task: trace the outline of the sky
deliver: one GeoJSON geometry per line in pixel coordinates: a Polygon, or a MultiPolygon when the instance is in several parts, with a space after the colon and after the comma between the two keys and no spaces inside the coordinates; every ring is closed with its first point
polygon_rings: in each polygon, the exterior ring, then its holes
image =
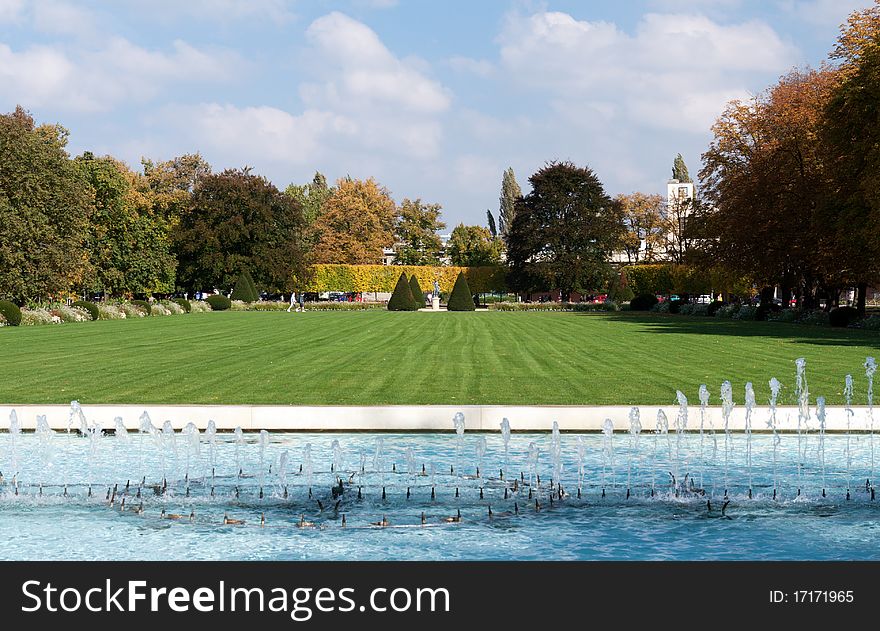
{"type": "Polygon", "coordinates": [[[248,166],[280,187],[310,181],[317,169],[330,179],[375,177],[399,203],[405,197],[441,204],[449,229],[460,222],[485,224],[487,208],[496,213],[503,170],[511,166],[525,192],[529,176],[549,161],[566,160],[594,169],[610,195],[633,192],[663,193],[676,153],[682,153],[693,177],[711,137],[710,127],[728,101],[760,93],[792,67],[817,66],[826,58],[849,12],[871,5],[872,0],[411,0],[103,0],[0,0],[0,112],[22,105],[40,122],[60,123],[70,131],[69,152],[111,154],[139,169],[142,156],[156,161],[198,151],[218,170],[248,166]]]}

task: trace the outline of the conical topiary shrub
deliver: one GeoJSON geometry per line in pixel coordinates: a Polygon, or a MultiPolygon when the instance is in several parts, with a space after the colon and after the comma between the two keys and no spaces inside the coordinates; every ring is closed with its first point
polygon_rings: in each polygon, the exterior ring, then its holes
{"type": "Polygon", "coordinates": [[[249,303],[255,302],[259,299],[253,280],[248,272],[246,271],[239,275],[230,298],[236,300],[240,300],[249,303]]]}
{"type": "Polygon", "coordinates": [[[416,310],[423,308],[425,305],[425,301],[424,294],[415,275],[412,275],[410,279],[409,283],[416,310]]]}
{"type": "Polygon", "coordinates": [[[388,310],[393,311],[411,311],[415,310],[415,303],[411,291],[410,286],[405,274],[401,273],[387,306],[388,310]]]}
{"type": "Polygon", "coordinates": [[[469,286],[463,272],[460,272],[456,280],[448,301],[447,306],[448,311],[474,311],[475,307],[469,286]]]}

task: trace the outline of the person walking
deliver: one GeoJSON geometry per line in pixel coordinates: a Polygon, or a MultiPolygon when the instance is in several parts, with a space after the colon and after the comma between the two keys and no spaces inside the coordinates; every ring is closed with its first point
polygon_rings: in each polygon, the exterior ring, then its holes
{"type": "Polygon", "coordinates": [[[297,311],[302,312],[304,312],[304,292],[300,292],[299,294],[298,301],[298,306],[297,311]]]}
{"type": "Polygon", "coordinates": [[[287,310],[288,314],[292,310],[297,303],[296,302],[296,293],[292,291],[291,295],[288,309],[287,310]]]}

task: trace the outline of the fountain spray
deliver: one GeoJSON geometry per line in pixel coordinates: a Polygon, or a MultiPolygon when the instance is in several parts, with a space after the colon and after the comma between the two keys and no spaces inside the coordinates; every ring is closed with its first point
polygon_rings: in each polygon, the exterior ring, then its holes
{"type": "Polygon", "coordinates": [[[781,389],[781,384],[775,377],[770,379],[769,384],[771,395],[769,400],[770,412],[770,417],[767,424],[772,431],[773,437],[773,465],[774,487],[774,500],[778,489],[777,460],[777,452],[781,439],[777,429],[777,406],[778,396],[781,389]]]}
{"type": "Polygon", "coordinates": [[[847,489],[852,488],[851,467],[852,460],[851,445],[851,420],[854,414],[852,409],[853,387],[853,379],[851,374],[845,375],[845,384],[844,391],[846,410],[846,437],[845,452],[847,485],[847,489]]]}
{"type": "Polygon", "coordinates": [[[751,382],[747,382],[745,388],[745,404],[746,408],[745,423],[746,445],[746,456],[749,486],[748,489],[750,498],[752,491],[752,417],[756,402],[753,386],[751,382]]]}
{"type": "Polygon", "coordinates": [[[866,372],[866,376],[868,383],[867,392],[868,416],[870,436],[869,435],[870,458],[870,480],[874,481],[874,429],[873,406],[873,381],[876,370],[876,363],[874,357],[867,357],[864,365],[866,372]]]}
{"type": "Polygon", "coordinates": [[[627,469],[627,493],[631,488],[631,474],[633,455],[635,456],[637,470],[640,469],[639,450],[639,438],[641,430],[640,411],[638,407],[632,407],[629,413],[630,452],[627,469]]]}
{"type": "Polygon", "coordinates": [[[805,370],[806,368],[806,358],[799,358],[795,361],[796,365],[796,395],[798,403],[798,422],[797,426],[798,460],[797,467],[799,486],[803,475],[803,468],[806,456],[806,451],[807,447],[805,434],[808,430],[808,422],[810,417],[809,406],[809,393],[805,370]]]}
{"type": "Polygon", "coordinates": [[[725,380],[721,386],[722,411],[724,426],[725,441],[724,446],[725,455],[724,458],[724,480],[725,493],[728,486],[729,463],[730,451],[730,435],[729,420],[734,406],[732,386],[730,381],[725,380]]]}
{"type": "Polygon", "coordinates": [[[819,434],[818,457],[820,462],[821,472],[822,492],[824,498],[826,485],[825,447],[826,412],[825,405],[825,397],[819,396],[816,401],[817,407],[817,416],[819,424],[819,434]]]}

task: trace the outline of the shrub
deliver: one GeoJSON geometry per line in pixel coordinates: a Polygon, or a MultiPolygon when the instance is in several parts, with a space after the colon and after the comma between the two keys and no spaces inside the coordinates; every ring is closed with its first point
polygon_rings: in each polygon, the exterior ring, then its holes
{"type": "Polygon", "coordinates": [[[22,313],[20,308],[12,302],[5,300],[0,300],[0,314],[2,314],[9,326],[20,326],[22,318],[22,313]]]}
{"type": "Polygon", "coordinates": [[[767,320],[771,321],[787,323],[796,323],[802,318],[803,314],[802,310],[795,308],[789,308],[787,309],[782,309],[776,312],[771,312],[767,314],[767,320]]]}
{"type": "Polygon", "coordinates": [[[147,316],[152,314],[152,308],[149,302],[141,300],[133,300],[129,303],[144,310],[147,316]]]}
{"type": "Polygon", "coordinates": [[[691,315],[705,317],[709,315],[709,305],[702,303],[693,305],[691,315]]]}
{"type": "Polygon", "coordinates": [[[641,294],[630,300],[630,309],[634,311],[646,311],[651,310],[654,306],[658,304],[658,300],[654,294],[641,294]]]}
{"type": "Polygon", "coordinates": [[[87,312],[78,308],[70,307],[66,305],[55,305],[48,310],[50,314],[62,322],[79,322],[91,320],[91,315],[87,312]]]}
{"type": "Polygon", "coordinates": [[[833,327],[846,327],[857,320],[859,316],[858,310],[853,307],[845,306],[832,309],[829,314],[829,324],[833,327]]]}
{"type": "Polygon", "coordinates": [[[161,300],[161,305],[166,309],[173,315],[177,315],[182,314],[186,312],[182,306],[173,301],[169,300],[161,300]]]}
{"type": "Polygon", "coordinates": [[[119,307],[122,312],[124,313],[126,318],[138,318],[143,317],[147,315],[144,309],[131,303],[122,303],[119,307]]]}
{"type": "Polygon", "coordinates": [[[416,309],[417,310],[425,306],[425,296],[423,292],[416,276],[412,275],[409,280],[410,288],[416,309]]]}
{"type": "Polygon", "coordinates": [[[377,303],[351,302],[342,302],[331,301],[327,302],[317,302],[309,303],[309,310],[320,311],[361,311],[377,309],[382,309],[384,305],[377,303]]]}
{"type": "Polygon", "coordinates": [[[260,298],[253,280],[249,272],[245,271],[239,275],[231,295],[231,299],[251,303],[255,302],[260,298]]]}
{"type": "Polygon", "coordinates": [[[472,295],[467,281],[463,272],[460,272],[456,280],[447,303],[447,311],[474,311],[475,307],[472,295]]]}
{"type": "Polygon", "coordinates": [[[230,309],[234,311],[248,311],[250,308],[250,303],[246,303],[245,301],[232,299],[230,309]]]}
{"type": "Polygon", "coordinates": [[[613,312],[620,311],[620,306],[615,302],[611,300],[607,300],[604,302],[597,302],[575,303],[571,305],[571,310],[575,312],[613,312]]]}
{"type": "Polygon", "coordinates": [[[715,316],[718,310],[725,306],[726,306],[724,302],[719,300],[715,300],[707,306],[707,315],[711,317],[715,316]]]}
{"type": "Polygon", "coordinates": [[[868,330],[876,331],[880,331],[880,316],[874,315],[868,317],[861,321],[861,327],[868,330]]]}
{"type": "Polygon", "coordinates": [[[71,306],[87,311],[93,321],[98,320],[100,316],[99,310],[96,304],[92,302],[88,301],[75,301],[71,306]]]}
{"type": "Polygon", "coordinates": [[[804,311],[799,321],[800,323],[805,324],[819,326],[827,326],[829,323],[829,317],[828,313],[822,310],[810,310],[804,311]]]}
{"type": "Polygon", "coordinates": [[[728,319],[732,318],[740,311],[740,305],[735,303],[736,304],[730,304],[724,305],[718,308],[715,313],[715,318],[728,319]]]}
{"type": "Polygon", "coordinates": [[[743,304],[736,312],[732,314],[733,319],[744,320],[756,320],[757,307],[747,304],[743,304]]]}
{"type": "Polygon", "coordinates": [[[691,304],[687,303],[679,306],[679,313],[682,315],[693,315],[694,309],[696,305],[691,304]]]}
{"type": "Polygon", "coordinates": [[[151,312],[151,316],[168,316],[173,314],[170,310],[160,303],[156,303],[152,305],[151,312]]]}
{"type": "Polygon", "coordinates": [[[125,319],[126,315],[119,305],[115,305],[107,303],[100,303],[98,306],[100,320],[112,320],[125,319]]]}
{"type": "Polygon", "coordinates": [[[206,300],[212,311],[221,311],[230,309],[232,305],[231,300],[221,294],[209,295],[206,300]]]}
{"type": "Polygon", "coordinates": [[[684,304],[682,300],[678,299],[668,301],[668,307],[669,313],[676,314],[680,313],[682,305],[684,304]]]}
{"type": "Polygon", "coordinates": [[[281,301],[259,301],[250,305],[251,309],[258,311],[281,311],[285,310],[289,307],[289,303],[281,301]]]}
{"type": "Polygon", "coordinates": [[[629,302],[635,295],[632,289],[628,284],[624,284],[621,275],[616,275],[609,284],[607,295],[609,300],[617,303],[624,302],[629,302]]]}
{"type": "Polygon", "coordinates": [[[191,313],[204,313],[209,312],[212,310],[209,304],[205,301],[201,300],[200,300],[190,302],[191,308],[191,313]]]}
{"type": "Polygon", "coordinates": [[[36,309],[27,309],[22,311],[22,316],[21,325],[29,326],[46,325],[56,323],[60,323],[61,319],[56,316],[54,316],[46,309],[38,308],[36,309]]]}
{"type": "Polygon", "coordinates": [[[780,305],[770,302],[772,303],[762,303],[757,307],[754,320],[763,321],[770,319],[771,314],[779,313],[782,309],[780,305]]]}
{"type": "Polygon", "coordinates": [[[405,273],[401,273],[391,297],[388,302],[387,307],[388,311],[412,311],[416,310],[415,302],[413,298],[410,286],[405,273]]]}
{"type": "Polygon", "coordinates": [[[651,311],[657,313],[669,313],[670,307],[670,303],[669,299],[664,301],[660,302],[651,307],[651,311]]]}
{"type": "Polygon", "coordinates": [[[190,313],[192,310],[192,304],[188,300],[181,298],[176,298],[171,301],[178,305],[183,309],[185,313],[190,313]]]}

